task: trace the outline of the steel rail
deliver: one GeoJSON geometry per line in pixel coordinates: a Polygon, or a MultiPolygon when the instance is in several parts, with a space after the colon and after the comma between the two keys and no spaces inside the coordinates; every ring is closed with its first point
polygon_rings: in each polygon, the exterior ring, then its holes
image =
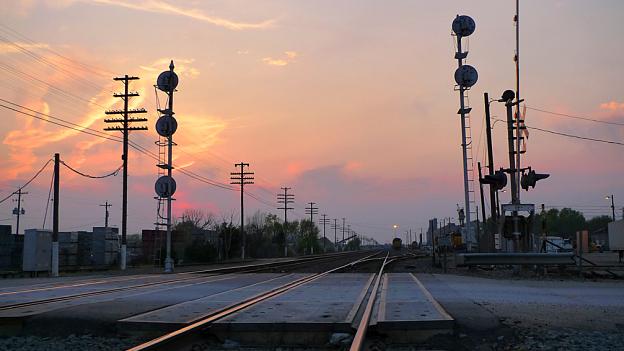
{"type": "MultiPolygon", "coordinates": [[[[299,258],[282,261],[238,266],[233,266],[204,270],[193,271],[176,273],[175,275],[182,276],[196,274],[216,274],[239,273],[248,273],[271,268],[289,267],[293,265],[303,264],[315,261],[321,261],[352,254],[354,252],[324,255],[316,255],[312,257],[299,258]]],[[[49,291],[61,289],[87,286],[92,285],[123,282],[140,278],[140,279],[159,278],[163,275],[140,274],[142,275],[115,277],[102,277],[75,281],[64,284],[63,283],[55,284],[40,284],[29,287],[16,287],[18,290],[4,291],[0,290],[0,296],[12,295],[42,291],[49,291]]],[[[182,278],[179,280],[161,280],[154,282],[149,282],[144,284],[153,284],[177,282],[196,278],[182,278]]],[[[141,287],[144,286],[140,284],[127,287],[141,287]]],[[[111,289],[98,290],[98,292],[104,292],[111,289]]]]}
{"type": "MultiPolygon", "coordinates": [[[[164,281],[159,281],[127,286],[86,292],[55,297],[37,300],[23,302],[0,306],[0,311],[2,311],[14,309],[41,305],[58,302],[73,300],[88,297],[108,294],[118,292],[153,286],[165,285],[173,283],[196,281],[212,277],[225,277],[213,275],[206,277],[189,277],[164,281]]],[[[232,276],[224,279],[232,279],[236,276],[232,276]]]]}
{"type": "MultiPolygon", "coordinates": [[[[192,272],[178,273],[186,276],[175,279],[154,281],[145,283],[85,292],[65,295],[55,297],[36,300],[16,303],[0,306],[0,311],[36,306],[79,299],[83,298],[108,294],[147,287],[166,285],[175,283],[196,281],[212,277],[216,277],[219,275],[199,276],[192,276],[184,275],[192,272]]],[[[307,258],[301,262],[299,260],[289,261],[272,267],[276,268],[283,267],[287,267],[296,264],[304,264],[313,261],[323,261],[337,258],[334,256],[319,256],[312,258],[307,258]]],[[[230,270],[238,267],[228,267],[222,271],[222,277],[229,273],[247,273],[266,269],[269,267],[264,267],[253,269],[247,269],[257,267],[253,265],[247,265],[245,266],[238,266],[239,270],[230,270]]],[[[37,289],[27,291],[21,290],[14,293],[44,291],[83,286],[82,284],[71,284],[37,289]]],[[[341,255],[341,257],[355,254],[357,252],[349,252],[351,253],[341,255]]],[[[125,281],[127,279],[121,280],[116,279],[109,282],[125,281]]],[[[6,295],[14,292],[6,292],[0,295],[6,295]]],[[[210,273],[220,273],[217,269],[210,273]]],[[[86,283],[83,285],[91,285],[96,283],[86,283]]],[[[196,271],[200,273],[208,273],[205,271],[196,271]]],[[[224,279],[231,279],[236,276],[232,276],[224,279]]]]}
{"type": "Polygon", "coordinates": [[[380,254],[377,252],[373,254],[349,263],[329,270],[324,272],[301,278],[273,289],[267,292],[261,293],[232,305],[213,312],[212,314],[200,320],[189,325],[126,350],[129,351],[140,351],[169,350],[166,346],[183,337],[188,337],[193,335],[193,333],[201,331],[203,328],[213,322],[258,303],[289,291],[293,289],[350,266],[355,263],[362,261],[380,254]]]}
{"type": "Polygon", "coordinates": [[[388,261],[389,252],[383,261],[370,294],[367,304],[359,324],[354,338],[350,347],[350,351],[358,351],[362,349],[365,340],[366,334],[370,321],[372,314],[373,307],[375,302],[377,293],[383,272],[386,265],[395,260],[388,261]]]}

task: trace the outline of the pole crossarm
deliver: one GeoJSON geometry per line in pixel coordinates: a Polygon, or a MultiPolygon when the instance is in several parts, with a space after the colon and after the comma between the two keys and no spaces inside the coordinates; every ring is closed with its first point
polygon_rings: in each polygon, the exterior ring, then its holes
{"type": "Polygon", "coordinates": [[[138,122],[148,122],[147,118],[130,118],[131,114],[148,113],[144,108],[137,108],[133,109],[129,108],[129,102],[130,98],[139,96],[138,92],[129,92],[129,85],[130,81],[138,80],[140,77],[125,75],[120,77],[114,77],[113,81],[120,81],[124,84],[124,89],[123,93],[113,93],[113,96],[123,100],[123,109],[118,109],[105,111],[105,115],[121,115],[121,118],[111,118],[103,120],[106,123],[112,123],[117,125],[104,128],[105,131],[121,131],[123,135],[123,147],[122,158],[123,162],[122,166],[123,172],[122,195],[121,242],[121,255],[120,266],[121,270],[125,270],[126,266],[127,223],[128,181],[127,183],[128,173],[128,155],[129,133],[131,131],[147,130],[147,126],[136,126],[131,124],[138,122]]]}
{"type": "Polygon", "coordinates": [[[246,237],[244,229],[244,186],[247,185],[254,184],[254,172],[246,172],[244,167],[248,167],[251,165],[248,163],[241,162],[234,165],[235,167],[240,168],[240,172],[231,172],[230,175],[231,175],[230,179],[234,181],[229,183],[235,185],[240,185],[241,218],[240,222],[241,230],[242,241],[241,252],[241,259],[245,260],[246,237]]]}

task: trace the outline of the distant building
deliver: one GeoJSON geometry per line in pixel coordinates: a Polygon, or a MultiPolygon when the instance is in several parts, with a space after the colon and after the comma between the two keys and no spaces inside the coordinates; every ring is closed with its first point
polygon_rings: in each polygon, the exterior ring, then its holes
{"type": "Polygon", "coordinates": [[[426,235],[426,240],[427,244],[432,244],[433,242],[434,233],[438,228],[438,222],[437,218],[434,218],[429,220],[429,226],[426,235]]]}

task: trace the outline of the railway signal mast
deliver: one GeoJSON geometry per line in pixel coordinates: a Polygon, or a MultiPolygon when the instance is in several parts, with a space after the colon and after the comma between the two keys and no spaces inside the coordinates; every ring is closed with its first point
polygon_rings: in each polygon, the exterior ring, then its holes
{"type": "Polygon", "coordinates": [[[478,81],[478,74],[475,68],[469,65],[462,64],[469,53],[462,50],[462,38],[470,36],[474,31],[476,27],[474,20],[470,17],[465,15],[459,15],[452,21],[452,29],[457,40],[457,51],[454,56],[458,63],[458,67],[454,75],[460,97],[460,108],[458,112],[461,117],[462,139],[463,165],[464,195],[465,204],[466,224],[464,228],[467,248],[471,249],[473,242],[471,227],[471,195],[474,191],[469,187],[472,181],[469,177],[469,173],[473,172],[472,157],[468,152],[472,153],[470,143],[468,139],[472,138],[469,134],[469,115],[471,108],[467,106],[465,92],[471,88],[478,81]]]}
{"type": "Polygon", "coordinates": [[[172,59],[168,71],[164,71],[158,76],[156,87],[167,94],[168,98],[167,108],[157,110],[161,115],[157,121],[156,126],[157,133],[162,137],[167,139],[165,143],[158,143],[160,147],[167,146],[167,153],[166,162],[159,163],[157,167],[166,171],[166,174],[160,176],[155,183],[155,191],[158,196],[158,201],[161,202],[165,198],[167,210],[165,219],[166,223],[157,222],[156,226],[166,226],[166,254],[164,271],[168,273],[172,272],[174,267],[171,255],[172,217],[172,197],[176,190],[176,183],[172,175],[172,147],[175,145],[172,138],[177,129],[178,124],[174,117],[173,104],[173,96],[178,84],[178,77],[174,70],[174,64],[172,59]]]}

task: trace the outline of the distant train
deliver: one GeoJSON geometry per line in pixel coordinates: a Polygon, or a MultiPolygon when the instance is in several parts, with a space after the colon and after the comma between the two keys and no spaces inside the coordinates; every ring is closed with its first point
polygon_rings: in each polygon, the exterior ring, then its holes
{"type": "Polygon", "coordinates": [[[392,242],[392,245],[393,249],[397,250],[401,250],[402,246],[402,240],[399,238],[394,238],[392,242]]]}

